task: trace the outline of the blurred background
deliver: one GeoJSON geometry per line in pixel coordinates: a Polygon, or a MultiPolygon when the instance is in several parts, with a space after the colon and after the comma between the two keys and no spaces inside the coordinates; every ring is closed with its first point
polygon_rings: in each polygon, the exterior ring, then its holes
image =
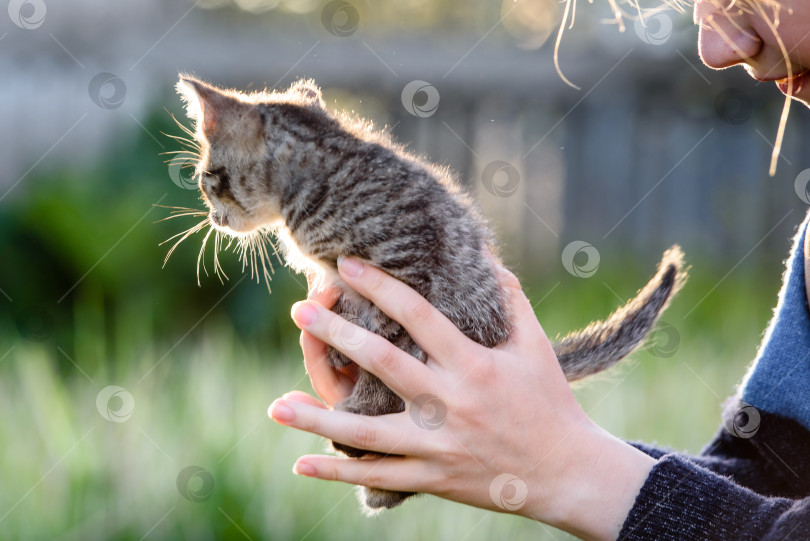
{"type": "MultiPolygon", "coordinates": [[[[239,89],[284,88],[300,77],[313,77],[323,88],[327,105],[373,119],[414,152],[455,170],[500,235],[505,260],[521,279],[548,334],[564,333],[611,312],[647,281],[664,249],[678,242],[687,254],[692,276],[646,345],[632,360],[576,389],[587,413],[618,436],[697,453],[719,427],[722,401],[733,392],[755,352],[775,301],[791,237],[807,209],[809,111],[794,105],[774,178],[767,172],[783,99],[773,86],[751,81],[740,68],[712,73],[698,61],[691,15],[657,10],[617,27],[606,2],[581,3],[573,27],[563,37],[558,60],[568,86],[554,67],[553,46],[563,7],[553,0],[408,0],[375,2],[358,0],[142,0],[138,2],[11,0],[0,20],[0,255],[0,539],[565,539],[566,534],[530,521],[424,497],[370,520],[361,516],[351,487],[294,477],[290,468],[299,455],[325,449],[323,440],[274,425],[265,415],[271,401],[290,389],[310,390],[288,309],[306,294],[306,283],[277,264],[270,293],[244,275],[233,252],[219,255],[230,281],[195,273],[200,234],[184,242],[162,269],[169,246],[161,242],[195,223],[184,218],[160,222],[170,210],[157,205],[201,207],[195,185],[171,157],[183,110],[173,88],[179,71],[239,89]]],[[[204,257],[211,271],[211,246],[204,257]]]]}

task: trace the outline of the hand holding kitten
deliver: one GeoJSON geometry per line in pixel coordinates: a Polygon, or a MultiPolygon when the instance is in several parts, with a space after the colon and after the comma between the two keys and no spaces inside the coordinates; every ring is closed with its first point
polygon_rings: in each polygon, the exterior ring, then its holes
{"type": "MultiPolygon", "coordinates": [[[[278,422],[360,448],[400,455],[362,460],[330,456],[306,456],[299,459],[293,470],[303,475],[404,492],[423,492],[486,509],[512,512],[545,522],[587,539],[614,539],[655,461],[595,425],[577,404],[550,344],[515,276],[498,266],[499,279],[508,294],[514,329],[507,343],[489,350],[466,337],[445,317],[412,289],[372,266],[362,265],[353,274],[351,261],[343,261],[339,269],[343,281],[400,323],[429,355],[425,365],[374,334],[357,328],[351,332],[362,333],[363,347],[345,352],[406,400],[406,412],[371,417],[331,410],[306,393],[291,392],[272,404],[269,413],[278,422]],[[413,410],[426,395],[436,407],[427,427],[413,410]],[[497,485],[505,473],[512,477],[511,488],[497,485]]],[[[292,309],[295,322],[301,329],[305,362],[316,392],[331,406],[351,393],[352,376],[334,370],[325,360],[326,344],[341,349],[334,330],[350,324],[323,306],[335,301],[335,293],[328,287],[292,309]]]]}

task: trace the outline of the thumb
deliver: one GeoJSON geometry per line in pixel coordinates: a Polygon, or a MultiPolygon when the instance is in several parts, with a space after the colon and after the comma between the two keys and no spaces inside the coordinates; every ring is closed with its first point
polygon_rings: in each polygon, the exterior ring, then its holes
{"type": "Polygon", "coordinates": [[[550,352],[553,356],[553,349],[544,331],[535,314],[534,309],[522,289],[518,278],[510,271],[501,265],[497,264],[495,266],[499,282],[505,293],[512,326],[510,338],[506,345],[507,349],[520,350],[528,350],[550,352]]]}
{"type": "Polygon", "coordinates": [[[513,326],[513,333],[510,341],[514,341],[516,329],[526,320],[537,322],[533,309],[530,302],[523,292],[518,278],[504,266],[502,262],[494,256],[490,250],[486,249],[483,253],[489,261],[496,275],[496,278],[500,286],[506,295],[506,299],[511,322],[513,326]]]}

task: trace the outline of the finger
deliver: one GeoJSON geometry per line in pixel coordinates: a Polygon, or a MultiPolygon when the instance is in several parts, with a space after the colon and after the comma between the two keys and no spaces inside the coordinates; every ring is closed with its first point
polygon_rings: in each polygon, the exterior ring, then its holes
{"type": "Polygon", "coordinates": [[[268,413],[273,420],[281,424],[319,435],[340,443],[359,449],[389,454],[416,456],[424,455],[431,446],[428,431],[418,427],[411,421],[410,417],[397,414],[373,417],[317,407],[301,402],[278,398],[268,409],[268,413]]]}
{"type": "Polygon", "coordinates": [[[490,251],[486,250],[485,255],[491,264],[496,276],[499,285],[506,294],[509,311],[512,317],[512,323],[521,322],[525,319],[531,319],[534,315],[534,308],[523,292],[518,278],[504,266],[502,262],[494,257],[490,251]]]}
{"type": "Polygon", "coordinates": [[[339,271],[342,278],[356,291],[370,300],[390,317],[401,324],[416,342],[435,360],[440,364],[444,364],[454,359],[464,359],[470,357],[476,344],[462,333],[452,322],[409,286],[374,267],[354,259],[341,259],[339,261],[339,271]]]}
{"type": "Polygon", "coordinates": [[[324,409],[328,408],[320,401],[308,394],[304,392],[295,390],[284,394],[281,398],[285,400],[289,400],[304,403],[310,405],[314,407],[318,407],[324,409]]]}
{"type": "Polygon", "coordinates": [[[517,277],[510,271],[500,264],[495,263],[494,268],[496,277],[500,286],[506,294],[508,304],[513,321],[517,322],[525,318],[531,318],[536,319],[533,307],[523,291],[520,283],[517,277]]]}
{"type": "Polygon", "coordinates": [[[555,358],[551,344],[537,318],[532,305],[524,293],[516,276],[502,265],[496,264],[495,268],[499,282],[506,293],[508,309],[511,316],[512,327],[509,341],[502,346],[508,350],[534,350],[534,352],[543,351],[555,358]]]}
{"type": "Polygon", "coordinates": [[[328,360],[326,344],[306,331],[302,331],[301,346],[303,351],[305,368],[310,378],[313,389],[329,406],[333,406],[349,396],[352,392],[354,382],[344,375],[337,372],[328,360]]]}
{"type": "Polygon", "coordinates": [[[297,474],[326,480],[337,481],[374,488],[408,492],[427,492],[428,488],[435,485],[436,481],[424,462],[419,459],[410,457],[387,457],[361,460],[319,455],[305,455],[296,461],[293,470],[297,474]]]}
{"type": "Polygon", "coordinates": [[[379,378],[398,395],[407,400],[424,393],[437,394],[439,385],[436,373],[418,360],[404,352],[381,337],[347,321],[316,303],[306,301],[297,303],[293,306],[293,319],[300,328],[333,347],[379,378]]]}

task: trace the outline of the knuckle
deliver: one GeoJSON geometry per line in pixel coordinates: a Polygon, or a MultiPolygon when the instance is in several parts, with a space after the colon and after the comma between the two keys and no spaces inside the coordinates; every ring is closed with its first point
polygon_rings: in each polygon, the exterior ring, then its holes
{"type": "Polygon", "coordinates": [[[370,292],[378,292],[382,290],[385,281],[386,275],[380,271],[370,272],[368,274],[369,278],[367,280],[367,290],[370,292]]]}
{"type": "Polygon", "coordinates": [[[383,478],[378,474],[373,472],[369,472],[363,476],[361,483],[364,486],[372,488],[381,488],[383,485],[383,478]]]}
{"type": "Polygon", "coordinates": [[[431,319],[434,308],[427,302],[423,300],[412,303],[405,308],[405,316],[408,321],[419,323],[427,322],[431,319]]]}
{"type": "Polygon", "coordinates": [[[487,360],[480,360],[471,367],[471,373],[472,381],[480,385],[492,388],[499,388],[497,386],[502,378],[500,371],[500,367],[494,363],[487,360]]]}
{"type": "Polygon", "coordinates": [[[465,360],[465,364],[473,374],[481,374],[486,375],[488,370],[492,370],[496,368],[498,363],[497,348],[488,348],[477,343],[470,341],[458,349],[458,355],[465,360]]]}
{"type": "Polygon", "coordinates": [[[377,442],[377,431],[366,423],[363,423],[356,427],[352,436],[352,445],[361,449],[372,450],[377,442]]]}
{"type": "MultiPolygon", "coordinates": [[[[451,494],[457,491],[460,487],[464,487],[468,483],[469,471],[454,464],[450,464],[444,470],[435,472],[434,477],[436,486],[442,487],[440,494],[451,494]]],[[[462,460],[461,464],[465,463],[462,460]]]]}
{"type": "Polygon", "coordinates": [[[481,345],[471,340],[467,340],[459,344],[455,349],[455,355],[459,358],[464,360],[465,366],[469,368],[474,367],[486,362],[489,358],[492,350],[481,345]]]}
{"type": "Polygon", "coordinates": [[[430,444],[432,450],[436,456],[445,457],[457,457],[459,446],[458,441],[450,437],[444,436],[442,437],[437,437],[432,440],[430,444]]]}
{"type": "Polygon", "coordinates": [[[395,371],[399,363],[398,356],[398,350],[392,344],[384,344],[378,354],[374,356],[373,363],[375,368],[383,373],[387,373],[395,371]]]}
{"type": "Polygon", "coordinates": [[[345,481],[344,476],[340,474],[339,468],[330,465],[328,466],[322,466],[320,474],[325,480],[338,481],[345,481]]]}

